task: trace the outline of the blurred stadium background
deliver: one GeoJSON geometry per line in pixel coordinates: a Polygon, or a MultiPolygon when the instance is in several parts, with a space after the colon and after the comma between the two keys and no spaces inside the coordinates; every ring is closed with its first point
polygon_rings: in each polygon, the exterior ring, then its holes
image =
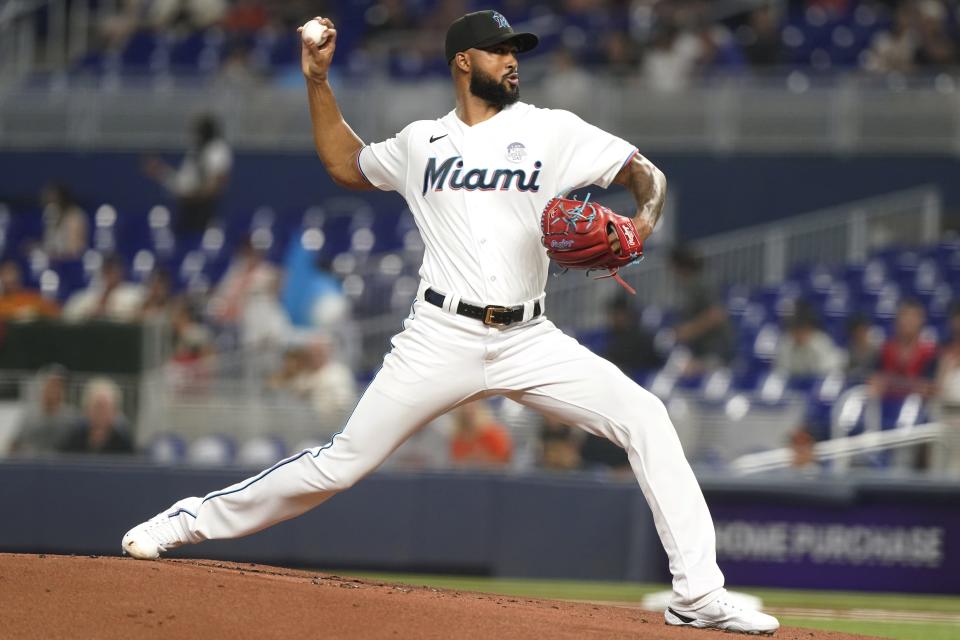
{"type": "MultiPolygon", "coordinates": [[[[956,593],[960,590],[960,219],[960,8],[942,0],[512,0],[490,5],[458,0],[311,1],[243,0],[7,0],[0,9],[0,499],[4,513],[30,513],[0,526],[0,550],[114,553],[123,530],[182,495],[211,490],[302,448],[323,443],[337,430],[374,372],[415,296],[422,241],[396,194],[344,192],[331,183],[313,152],[295,28],[312,15],[331,16],[339,30],[333,86],[348,122],[368,142],[388,137],[412,120],[441,116],[453,106],[441,45],[447,24],[464,12],[492,6],[542,38],[542,47],[521,59],[523,101],[570,110],[636,144],[670,179],[668,211],[641,264],[623,273],[639,294],[628,299],[614,283],[559,273],[548,284],[547,316],[665,400],[717,519],[720,563],[734,585],[956,593]],[[62,513],[76,514],[85,524],[51,532],[62,513]]],[[[652,526],[621,452],[504,400],[438,419],[400,449],[383,471],[317,513],[244,541],[204,546],[204,555],[326,566],[543,578],[661,581],[668,575],[652,526]]],[[[628,195],[596,192],[593,197],[624,213],[631,208],[628,195]]]]}

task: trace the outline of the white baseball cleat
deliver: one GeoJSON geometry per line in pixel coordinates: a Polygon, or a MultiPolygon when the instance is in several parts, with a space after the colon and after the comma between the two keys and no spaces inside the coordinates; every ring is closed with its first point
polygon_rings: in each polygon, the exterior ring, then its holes
{"type": "Polygon", "coordinates": [[[122,540],[122,552],[137,559],[151,560],[159,558],[162,553],[186,543],[181,540],[172,520],[177,517],[180,508],[187,500],[179,502],[156,516],[134,527],[125,534],[122,540]]]}
{"type": "Polygon", "coordinates": [[[774,617],[755,610],[742,608],[729,603],[721,597],[702,608],[692,611],[679,611],[671,607],[667,608],[664,614],[665,620],[668,625],[708,629],[716,629],[732,632],[757,635],[761,634],[770,635],[779,628],[779,621],[774,617]]]}

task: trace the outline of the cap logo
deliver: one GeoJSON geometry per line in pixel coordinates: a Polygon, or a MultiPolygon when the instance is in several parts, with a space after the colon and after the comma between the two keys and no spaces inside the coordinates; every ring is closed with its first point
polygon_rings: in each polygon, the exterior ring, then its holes
{"type": "Polygon", "coordinates": [[[493,12],[492,15],[493,20],[494,20],[500,29],[511,28],[507,20],[503,15],[498,12],[493,12]]]}

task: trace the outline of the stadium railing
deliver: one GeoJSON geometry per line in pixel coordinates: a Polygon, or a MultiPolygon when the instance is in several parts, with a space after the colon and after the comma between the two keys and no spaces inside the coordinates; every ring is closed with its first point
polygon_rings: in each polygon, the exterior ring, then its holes
{"type": "MultiPolygon", "coordinates": [[[[855,74],[814,78],[799,70],[773,75],[728,76],[692,81],[690,88],[672,93],[657,93],[637,77],[626,81],[595,72],[585,78],[583,89],[569,90],[545,68],[526,73],[522,100],[537,105],[572,110],[597,125],[630,140],[647,152],[771,152],[789,154],[818,153],[960,153],[960,121],[955,116],[960,89],[929,76],[900,79],[899,83],[855,74]]],[[[229,87],[222,82],[172,76],[78,75],[52,74],[49,78],[6,84],[0,94],[0,148],[183,149],[191,121],[199,111],[216,112],[223,120],[227,138],[239,150],[311,150],[310,121],[301,80],[256,84],[250,87],[229,87]]],[[[453,104],[448,80],[400,82],[376,76],[362,80],[343,78],[334,81],[338,101],[351,126],[369,141],[391,137],[412,121],[443,116],[453,104]]]]}
{"type": "MultiPolygon", "coordinates": [[[[895,449],[907,448],[938,441],[943,437],[945,426],[937,421],[920,425],[900,427],[884,431],[873,431],[817,443],[813,448],[814,460],[834,473],[841,474],[850,471],[852,459],[857,456],[865,456],[895,449]]],[[[795,453],[789,446],[761,452],[743,455],[734,460],[729,467],[735,475],[747,475],[789,468],[794,464],[795,453]]]]}

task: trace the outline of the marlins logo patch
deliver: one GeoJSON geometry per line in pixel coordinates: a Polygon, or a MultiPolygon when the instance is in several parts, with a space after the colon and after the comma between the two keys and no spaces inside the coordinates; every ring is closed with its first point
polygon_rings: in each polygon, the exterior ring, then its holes
{"type": "Polygon", "coordinates": [[[498,12],[493,12],[492,16],[493,20],[497,23],[498,27],[502,29],[505,28],[509,28],[510,26],[507,20],[503,15],[498,12]]]}

